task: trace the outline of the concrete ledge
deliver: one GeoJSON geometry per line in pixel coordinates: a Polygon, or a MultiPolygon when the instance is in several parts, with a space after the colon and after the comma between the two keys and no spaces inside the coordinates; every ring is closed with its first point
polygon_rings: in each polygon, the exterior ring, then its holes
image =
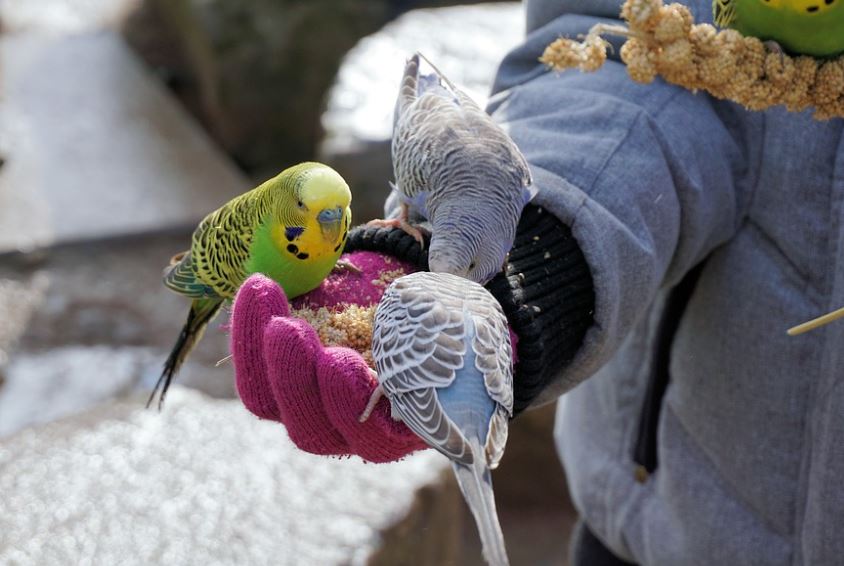
{"type": "Polygon", "coordinates": [[[0,171],[0,252],[42,247],[57,243],[154,231],[170,227],[193,225],[206,214],[251,186],[194,122],[113,32],[101,32],[70,36],[8,35],[0,39],[0,64],[3,70],[3,103],[0,107],[0,149],[6,162],[0,171]]]}

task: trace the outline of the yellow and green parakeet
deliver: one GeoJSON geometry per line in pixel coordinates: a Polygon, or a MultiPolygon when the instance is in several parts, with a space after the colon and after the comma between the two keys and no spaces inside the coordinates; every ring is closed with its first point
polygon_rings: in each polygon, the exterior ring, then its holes
{"type": "Polygon", "coordinates": [[[315,289],[334,267],[344,247],[351,221],[351,192],[343,178],[328,166],[313,162],[305,162],[289,168],[254,189],[235,198],[205,217],[194,231],[190,250],[175,256],[164,272],[164,285],[174,291],[193,300],[187,319],[170,354],[150,399],[162,385],[159,407],[163,401],[173,376],[201,337],[205,328],[227,299],[232,299],[242,282],[252,273],[263,273],[280,284],[289,299],[315,289]]]}
{"type": "Polygon", "coordinates": [[[844,52],[844,0],[713,0],[714,21],[718,26],[732,28],[747,36],[757,37],[762,40],[775,42],[787,51],[794,54],[821,57],[829,57],[844,52]]]}

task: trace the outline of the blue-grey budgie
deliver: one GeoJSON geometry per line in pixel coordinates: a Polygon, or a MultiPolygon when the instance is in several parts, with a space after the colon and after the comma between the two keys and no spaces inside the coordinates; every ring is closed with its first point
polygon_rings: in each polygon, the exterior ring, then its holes
{"type": "Polygon", "coordinates": [[[524,206],[535,194],[527,162],[508,134],[470,98],[460,90],[418,53],[410,58],[406,65],[395,109],[392,144],[392,157],[396,182],[388,204],[398,205],[398,218],[373,221],[371,224],[397,226],[412,234],[422,243],[422,236],[416,225],[426,220],[430,222],[431,238],[428,260],[431,271],[453,273],[483,284],[500,271],[513,244],[517,224],[524,206]],[[422,74],[420,70],[422,60],[431,67],[431,74],[422,74]]]}
{"type": "Polygon", "coordinates": [[[392,416],[402,421],[431,446],[451,459],[460,488],[476,520],[486,560],[493,565],[507,565],[508,561],[494,501],[490,470],[497,466],[503,454],[513,405],[512,347],[506,319],[498,302],[486,289],[470,280],[444,273],[417,272],[395,280],[385,292],[377,309],[373,328],[372,349],[379,384],[360,420],[365,420],[381,395],[386,395],[391,404],[392,416]]]}

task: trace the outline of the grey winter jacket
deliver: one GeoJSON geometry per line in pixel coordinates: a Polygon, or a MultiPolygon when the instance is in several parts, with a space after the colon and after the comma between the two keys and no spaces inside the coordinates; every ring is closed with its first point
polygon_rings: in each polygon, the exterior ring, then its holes
{"type": "MultiPolygon", "coordinates": [[[[573,363],[565,368],[537,402],[552,400],[560,395],[556,436],[575,503],[594,532],[622,557],[647,565],[844,565],[844,321],[796,337],[786,336],[786,328],[844,305],[844,120],[814,121],[808,113],[792,115],[779,108],[761,114],[659,82],[646,86],[632,83],[621,64],[612,60],[595,74],[547,72],[537,60],[545,45],[561,36],[577,37],[602,18],[617,18],[619,0],[527,0],[527,42],[504,59],[489,108],[525,153],[540,191],[537,201],[570,226],[590,265],[596,291],[595,323],[573,363]],[[704,258],[708,259],[678,329],[671,352],[670,383],[661,409],[658,433],[659,468],[645,483],[636,483],[631,455],[652,356],[652,340],[666,291],[704,258]]],[[[697,21],[711,21],[710,0],[688,1],[697,21]]]]}

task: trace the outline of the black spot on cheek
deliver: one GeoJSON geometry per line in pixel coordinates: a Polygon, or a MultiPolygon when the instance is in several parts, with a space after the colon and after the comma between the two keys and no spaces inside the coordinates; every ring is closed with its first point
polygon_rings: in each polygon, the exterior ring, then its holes
{"type": "Polygon", "coordinates": [[[819,8],[818,6],[810,6],[806,8],[807,12],[812,13],[816,12],[820,9],[819,8]]]}
{"type": "Polygon", "coordinates": [[[286,249],[292,254],[297,254],[300,252],[299,251],[298,247],[294,244],[289,244],[286,249]]]}
{"type": "Polygon", "coordinates": [[[307,259],[309,256],[309,254],[304,252],[300,252],[302,253],[298,253],[296,256],[298,259],[303,260],[307,259]]]}
{"type": "Polygon", "coordinates": [[[287,227],[285,230],[285,236],[288,241],[291,241],[297,238],[304,232],[304,228],[300,227],[294,227],[287,227]]]}

